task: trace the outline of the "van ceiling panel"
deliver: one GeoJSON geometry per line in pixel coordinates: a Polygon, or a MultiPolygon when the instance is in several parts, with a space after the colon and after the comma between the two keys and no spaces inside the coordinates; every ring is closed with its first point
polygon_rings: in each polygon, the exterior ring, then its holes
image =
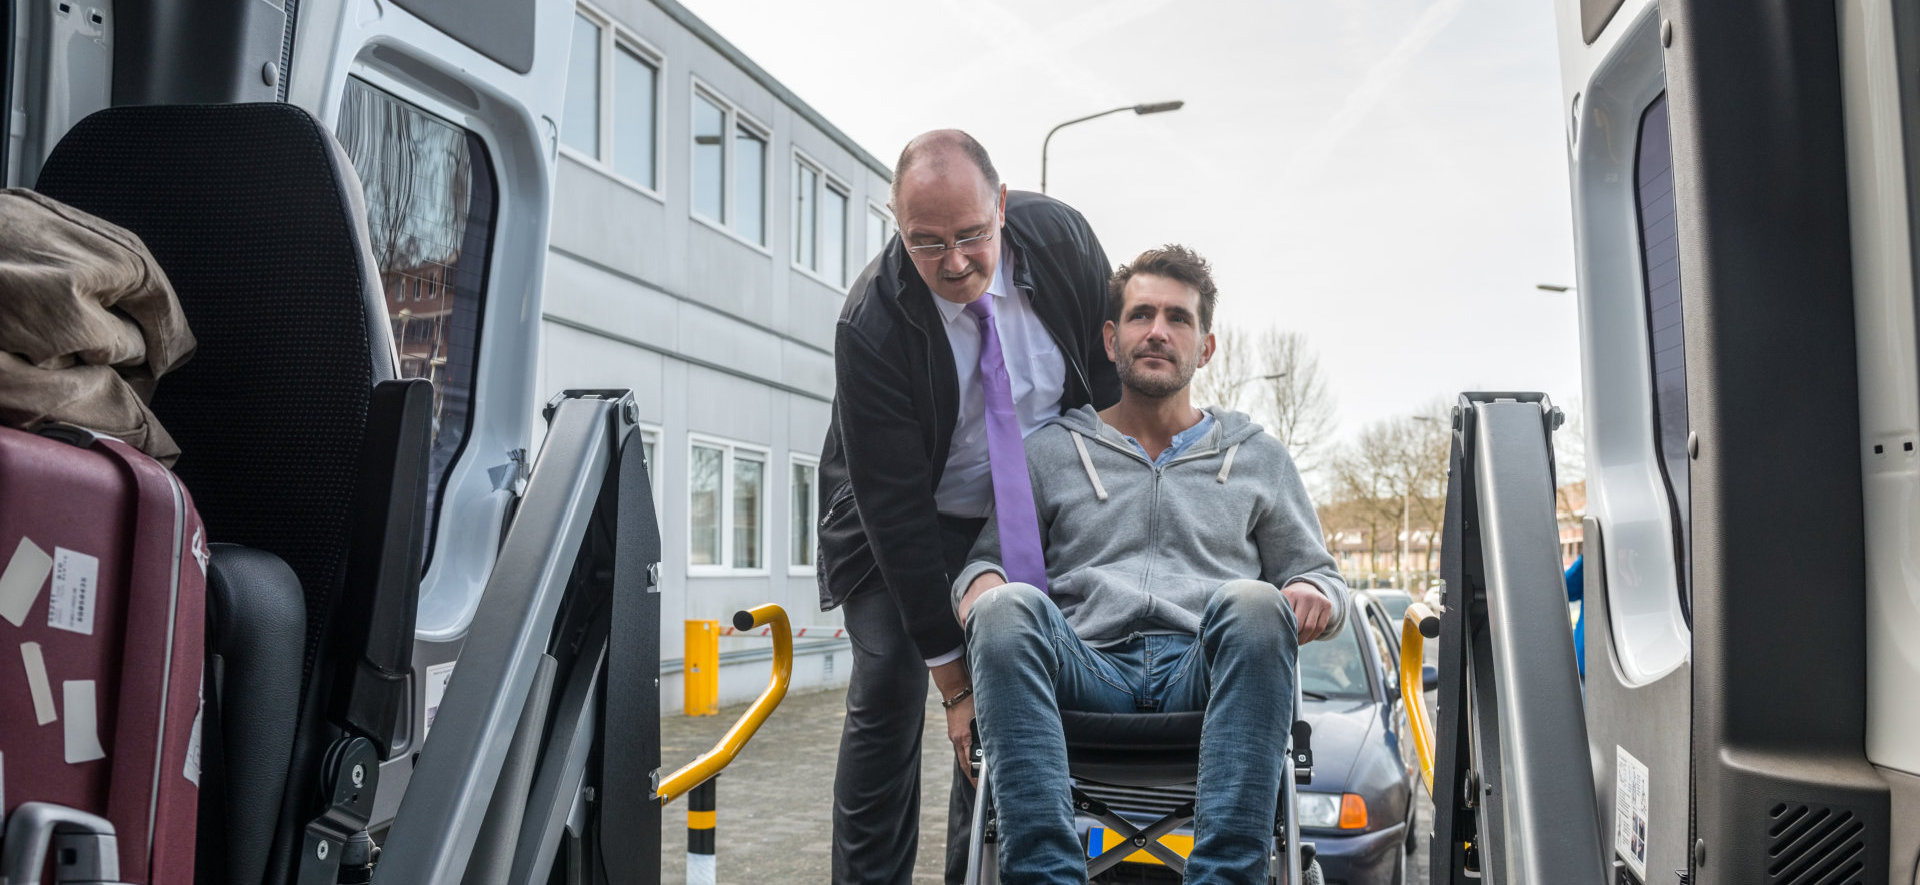
{"type": "Polygon", "coordinates": [[[518,73],[527,73],[533,65],[535,38],[535,0],[395,0],[397,5],[470,47],[518,73]]]}

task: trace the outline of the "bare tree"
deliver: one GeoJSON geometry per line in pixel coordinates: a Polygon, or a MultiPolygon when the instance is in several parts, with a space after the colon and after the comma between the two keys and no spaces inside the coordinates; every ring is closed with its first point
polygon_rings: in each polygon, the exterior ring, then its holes
{"type": "Polygon", "coordinates": [[[1197,406],[1214,406],[1243,412],[1250,386],[1265,370],[1259,367],[1259,356],[1252,344],[1252,335],[1239,327],[1222,324],[1215,329],[1216,349],[1213,358],[1195,374],[1191,385],[1193,402],[1197,406]]]}
{"type": "Polygon", "coordinates": [[[1193,379],[1194,403],[1247,412],[1285,444],[1300,470],[1307,473],[1317,466],[1319,452],[1328,442],[1335,425],[1335,403],[1318,364],[1302,333],[1269,329],[1254,331],[1222,324],[1216,331],[1216,350],[1213,359],[1193,379]]]}
{"type": "Polygon", "coordinates": [[[1366,523],[1370,530],[1394,537],[1395,569],[1403,583],[1413,584],[1415,572],[1431,572],[1432,552],[1430,543],[1423,568],[1415,569],[1410,558],[1413,531],[1437,532],[1443,517],[1450,423],[1434,413],[1440,409],[1431,406],[1422,414],[1392,419],[1369,425],[1334,459],[1334,494],[1355,520],[1366,523]]]}
{"type": "Polygon", "coordinates": [[[1299,468],[1304,472],[1316,467],[1321,448],[1329,441],[1335,426],[1335,403],[1322,374],[1317,358],[1308,347],[1303,333],[1268,329],[1256,336],[1257,348],[1264,358],[1266,371],[1263,380],[1250,395],[1252,412],[1288,449],[1299,468]]]}

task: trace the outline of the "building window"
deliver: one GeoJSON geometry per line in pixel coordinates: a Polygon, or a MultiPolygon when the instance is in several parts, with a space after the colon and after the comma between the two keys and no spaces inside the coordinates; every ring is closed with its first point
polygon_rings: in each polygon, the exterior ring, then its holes
{"type": "Polygon", "coordinates": [[[468,434],[472,419],[480,325],[497,189],[484,144],[477,135],[357,79],[348,79],[336,132],[361,181],[370,235],[402,377],[429,379],[433,384],[432,438],[427,483],[430,520],[427,552],[430,557],[441,491],[468,434]]]}
{"type": "Polygon", "coordinates": [[[891,215],[881,208],[871,203],[868,206],[868,214],[866,228],[866,244],[865,261],[870,262],[884,250],[887,244],[897,231],[894,220],[891,215]]]}
{"type": "Polygon", "coordinates": [[[816,515],[819,511],[817,474],[818,468],[815,462],[795,457],[791,465],[789,540],[789,566],[792,571],[803,574],[811,572],[816,562],[817,536],[816,515]]]}
{"type": "Polygon", "coordinates": [[[803,161],[796,159],[794,179],[794,249],[793,260],[796,265],[811,269],[815,268],[817,233],[816,195],[820,176],[817,170],[803,161]]]}
{"type": "Polygon", "coordinates": [[[659,68],[657,61],[622,40],[614,53],[612,143],[613,169],[615,173],[650,190],[657,188],[656,139],[659,68]]]}
{"type": "Polygon", "coordinates": [[[600,57],[602,26],[583,14],[576,11],[563,111],[562,143],[596,159],[600,157],[600,57]]]}
{"type": "Polygon", "coordinates": [[[765,245],[766,173],[767,138],[744,124],[735,127],[735,155],[734,159],[737,217],[733,230],[754,243],[765,245]]]}
{"type": "Polygon", "coordinates": [[[830,177],[808,159],[796,155],[794,166],[794,264],[809,271],[837,289],[846,286],[846,241],[848,188],[830,177]]]}
{"type": "Polygon", "coordinates": [[[721,497],[724,483],[723,470],[726,452],[725,448],[694,444],[691,448],[689,476],[690,492],[690,517],[689,566],[717,566],[723,562],[721,497]]]}
{"type": "Polygon", "coordinates": [[[718,440],[694,439],[690,445],[689,568],[694,574],[722,574],[738,572],[765,572],[764,548],[766,452],[718,440]]]}
{"type": "Polygon", "coordinates": [[[754,570],[765,568],[761,548],[765,466],[764,461],[736,455],[733,460],[731,499],[732,546],[730,560],[736,569],[754,570]]]}
{"type": "Polygon", "coordinates": [[[664,57],[596,11],[583,6],[576,11],[563,115],[561,143],[579,159],[601,164],[603,169],[650,193],[658,188],[659,88],[664,57]]]}
{"type": "Polygon", "coordinates": [[[726,111],[705,96],[696,93],[694,100],[693,122],[694,144],[693,206],[695,211],[723,225],[726,221],[725,156],[726,111]]]}
{"type": "Polygon", "coordinates": [[[755,245],[765,246],[766,186],[766,161],[769,136],[764,129],[741,114],[737,108],[697,85],[693,97],[693,213],[755,245]]]}

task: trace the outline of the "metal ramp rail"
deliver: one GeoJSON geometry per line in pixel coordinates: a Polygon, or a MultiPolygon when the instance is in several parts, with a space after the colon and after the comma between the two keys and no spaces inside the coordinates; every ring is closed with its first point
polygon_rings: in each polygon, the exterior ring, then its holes
{"type": "Polygon", "coordinates": [[[1454,409],[1442,565],[1446,585],[1444,611],[1436,623],[1423,605],[1408,610],[1401,666],[1419,667],[1422,639],[1437,636],[1440,646],[1436,736],[1428,733],[1424,710],[1409,710],[1423,772],[1436,808],[1429,880],[1437,885],[1462,885],[1470,880],[1497,885],[1597,885],[1610,880],[1595,799],[1579,680],[1569,626],[1554,506],[1554,472],[1550,435],[1563,418],[1544,395],[1535,393],[1465,393],[1454,409]]]}
{"type": "MultiPolygon", "coordinates": [[[[733,759],[784,696],[791,674],[791,641],[778,641],[770,684],[746,715],[710,752],[664,777],[660,767],[659,697],[660,537],[629,391],[565,391],[546,407],[550,430],[499,554],[445,697],[372,874],[373,885],[591,885],[660,883],[661,807],[714,777],[733,759]]],[[[734,617],[740,629],[771,624],[786,638],[786,615],[778,606],[764,605],[734,617]]]]}

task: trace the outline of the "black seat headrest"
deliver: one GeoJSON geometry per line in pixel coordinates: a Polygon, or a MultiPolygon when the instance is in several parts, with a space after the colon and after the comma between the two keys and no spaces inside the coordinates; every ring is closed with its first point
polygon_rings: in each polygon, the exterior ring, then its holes
{"type": "Polygon", "coordinates": [[[39,176],[40,192],[132,230],[145,242],[173,284],[200,347],[190,362],[160,383],[151,406],[183,450],[176,471],[192,491],[211,538],[280,555],[298,576],[307,596],[307,670],[327,627],[329,602],[343,585],[372,386],[393,377],[391,338],[354,167],[325,126],[298,106],[270,104],[119,107],[95,113],[76,125],[49,156],[39,176]]]}

